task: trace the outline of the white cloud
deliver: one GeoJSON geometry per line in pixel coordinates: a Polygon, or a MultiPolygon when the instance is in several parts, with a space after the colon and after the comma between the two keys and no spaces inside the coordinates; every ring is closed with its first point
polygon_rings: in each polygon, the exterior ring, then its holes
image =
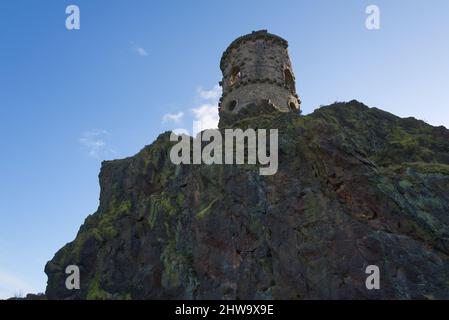
{"type": "Polygon", "coordinates": [[[213,104],[203,104],[195,108],[191,109],[195,119],[194,130],[195,132],[192,134],[196,135],[200,131],[207,129],[213,129],[218,128],[219,117],[218,112],[218,106],[213,104]]]}
{"type": "Polygon", "coordinates": [[[137,47],[136,50],[136,51],[138,54],[139,55],[144,57],[148,56],[148,54],[145,49],[141,47],[137,47]]]}
{"type": "Polygon", "coordinates": [[[141,46],[133,42],[130,42],[131,46],[132,46],[132,50],[137,54],[142,57],[146,57],[148,56],[148,52],[141,46]]]}
{"type": "MultiPolygon", "coordinates": [[[[218,85],[209,90],[205,90],[200,85],[197,89],[197,94],[196,98],[198,105],[195,107],[190,109],[190,112],[193,116],[193,130],[192,134],[195,135],[199,132],[208,129],[214,129],[218,127],[219,118],[218,111],[218,102],[222,92],[221,87],[218,85]]],[[[184,115],[183,111],[175,114],[166,114],[163,116],[162,123],[172,121],[179,124],[184,115]]],[[[177,134],[188,134],[189,130],[184,128],[172,129],[172,131],[177,134]]]]}
{"type": "Polygon", "coordinates": [[[83,147],[87,150],[88,155],[93,158],[98,159],[108,154],[115,154],[114,150],[108,147],[107,140],[109,133],[105,130],[90,130],[92,131],[87,131],[83,133],[79,141],[83,147]]]}
{"type": "Polygon", "coordinates": [[[24,295],[28,293],[36,293],[36,290],[34,288],[18,277],[12,274],[0,270],[0,299],[4,299],[12,297],[17,294],[24,295]]]}
{"type": "Polygon", "coordinates": [[[218,112],[218,102],[220,97],[222,93],[222,89],[218,84],[209,90],[205,90],[200,85],[197,90],[197,94],[201,104],[197,107],[190,109],[194,116],[193,134],[195,135],[199,132],[208,129],[213,129],[218,128],[219,117],[218,112]]]}
{"type": "Polygon", "coordinates": [[[218,85],[216,85],[216,86],[209,90],[204,90],[200,85],[197,90],[198,96],[203,100],[218,100],[221,95],[222,91],[221,87],[218,85]]]}
{"type": "Polygon", "coordinates": [[[162,123],[166,123],[167,122],[172,121],[176,123],[180,123],[184,115],[184,113],[183,112],[179,112],[175,114],[168,113],[163,116],[162,123]]]}
{"type": "Polygon", "coordinates": [[[190,133],[187,129],[179,128],[177,129],[173,129],[172,132],[177,135],[179,136],[180,135],[188,135],[189,137],[190,133]]]}

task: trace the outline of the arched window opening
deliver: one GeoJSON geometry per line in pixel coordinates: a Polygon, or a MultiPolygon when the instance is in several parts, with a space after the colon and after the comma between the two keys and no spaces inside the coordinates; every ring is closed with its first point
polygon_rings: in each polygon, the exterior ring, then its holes
{"type": "Polygon", "coordinates": [[[229,83],[231,86],[235,84],[241,77],[241,72],[239,67],[236,66],[232,68],[231,74],[230,78],[229,83]]]}
{"type": "Polygon", "coordinates": [[[237,105],[237,101],[235,100],[231,100],[233,101],[229,102],[228,107],[227,109],[232,112],[236,107],[237,105]]]}
{"type": "Polygon", "coordinates": [[[289,102],[289,107],[292,111],[296,111],[297,109],[296,104],[292,101],[289,102]]]}
{"type": "Polygon", "coordinates": [[[291,72],[288,68],[285,68],[284,71],[284,80],[286,85],[290,90],[295,91],[295,82],[293,76],[291,72]]]}

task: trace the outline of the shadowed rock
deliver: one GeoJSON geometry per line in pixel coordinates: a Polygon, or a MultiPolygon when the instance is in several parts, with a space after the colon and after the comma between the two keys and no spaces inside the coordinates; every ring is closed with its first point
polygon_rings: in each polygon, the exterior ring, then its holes
{"type": "Polygon", "coordinates": [[[100,175],[101,194],[98,211],[86,218],[74,241],[61,248],[44,269],[49,278],[46,295],[49,299],[426,299],[449,298],[449,130],[443,127],[434,127],[412,118],[403,119],[355,101],[322,107],[309,116],[300,116],[294,113],[271,112],[269,103],[261,101],[253,113],[248,106],[245,116],[223,119],[219,127],[279,129],[279,170],[274,176],[259,176],[257,165],[173,165],[169,158],[170,146],[169,133],[163,134],[133,157],[103,163],[100,175]],[[65,267],[72,264],[79,265],[81,272],[81,290],[68,291],[65,287],[65,267]],[[380,267],[380,290],[367,290],[365,269],[369,264],[380,267]]]}

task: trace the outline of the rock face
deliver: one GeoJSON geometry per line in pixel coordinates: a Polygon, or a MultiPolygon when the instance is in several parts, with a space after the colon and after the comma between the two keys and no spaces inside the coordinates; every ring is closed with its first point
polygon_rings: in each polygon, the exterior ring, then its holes
{"type": "Polygon", "coordinates": [[[221,129],[231,124],[235,128],[279,128],[279,170],[274,176],[261,176],[256,165],[173,165],[169,158],[171,143],[168,132],[160,135],[154,143],[128,159],[104,162],[100,174],[101,193],[98,211],[86,219],[74,241],[61,248],[45,268],[48,278],[46,296],[50,299],[425,299],[449,298],[449,131],[443,127],[434,127],[412,118],[402,119],[375,108],[371,109],[356,101],[321,108],[307,116],[273,111],[269,105],[249,107],[245,117],[221,119],[221,129]],[[81,289],[70,291],[65,288],[65,267],[72,264],[79,265],[81,272],[81,289]],[[380,290],[366,290],[367,265],[377,265],[380,269],[380,290]]]}

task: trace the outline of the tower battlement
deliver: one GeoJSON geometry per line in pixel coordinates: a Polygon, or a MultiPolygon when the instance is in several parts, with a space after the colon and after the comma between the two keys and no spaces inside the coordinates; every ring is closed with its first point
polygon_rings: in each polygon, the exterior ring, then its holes
{"type": "Polygon", "coordinates": [[[220,113],[231,113],[235,114],[250,104],[256,103],[262,100],[270,101],[280,112],[298,112],[300,108],[300,100],[296,92],[295,80],[288,52],[288,42],[279,36],[271,34],[264,30],[260,30],[240,37],[233,41],[225,51],[221,59],[220,66],[223,75],[223,79],[220,83],[223,89],[223,93],[219,103],[220,113]]]}

